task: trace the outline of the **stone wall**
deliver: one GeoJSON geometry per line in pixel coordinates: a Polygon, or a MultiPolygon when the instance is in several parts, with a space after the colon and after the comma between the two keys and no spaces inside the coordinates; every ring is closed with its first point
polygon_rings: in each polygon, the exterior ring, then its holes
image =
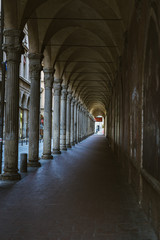
{"type": "Polygon", "coordinates": [[[140,1],[135,1],[135,8],[131,23],[125,37],[125,44],[123,54],[120,60],[120,65],[110,104],[108,116],[108,136],[113,150],[127,173],[128,182],[132,185],[137,195],[138,202],[142,206],[160,238],[160,0],[142,0],[140,1]]]}

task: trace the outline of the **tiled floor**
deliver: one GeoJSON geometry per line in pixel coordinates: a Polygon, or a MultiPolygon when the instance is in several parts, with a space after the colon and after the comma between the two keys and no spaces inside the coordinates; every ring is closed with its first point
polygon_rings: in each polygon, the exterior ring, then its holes
{"type": "Polygon", "coordinates": [[[106,139],[102,136],[95,135],[87,139],[61,155],[49,161],[41,160],[42,167],[35,171],[30,173],[20,181],[12,185],[0,186],[0,240],[157,240],[157,239],[144,214],[138,207],[131,189],[124,181],[120,172],[118,164],[107,147],[106,139]]]}

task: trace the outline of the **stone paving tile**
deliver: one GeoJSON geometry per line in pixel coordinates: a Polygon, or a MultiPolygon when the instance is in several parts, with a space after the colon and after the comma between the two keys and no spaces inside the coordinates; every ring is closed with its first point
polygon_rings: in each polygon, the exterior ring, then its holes
{"type": "Polygon", "coordinates": [[[42,167],[29,173],[20,181],[14,184],[0,186],[0,240],[158,240],[155,235],[142,210],[138,208],[136,200],[131,188],[126,184],[123,177],[119,166],[107,145],[106,139],[102,136],[92,136],[74,147],[51,160],[41,160],[42,167]]]}

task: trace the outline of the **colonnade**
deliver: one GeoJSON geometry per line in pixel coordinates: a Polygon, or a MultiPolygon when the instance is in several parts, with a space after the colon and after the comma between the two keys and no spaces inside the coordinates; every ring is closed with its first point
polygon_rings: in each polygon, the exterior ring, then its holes
{"type": "Polygon", "coordinates": [[[61,80],[59,80],[55,79],[53,86],[54,86],[54,104],[53,127],[53,153],[55,154],[59,154],[62,152],[60,151],[65,151],[84,139],[93,134],[94,132],[94,120],[93,118],[78,99],[74,96],[71,90],[69,90],[67,85],[63,84],[61,84],[61,80]]]}
{"type": "MultiPolygon", "coordinates": [[[[44,128],[43,159],[53,159],[52,154],[58,154],[62,151],[65,151],[89,136],[94,133],[94,120],[86,108],[72,92],[67,85],[63,84],[61,79],[54,79],[53,69],[44,69],[45,93],[44,124],[44,128]],[[52,86],[54,89],[54,106],[53,127],[52,125],[52,86]],[[51,138],[52,126],[53,128],[53,149],[51,149],[51,138]]],[[[20,31],[16,30],[7,30],[3,32],[5,36],[4,50],[6,53],[7,61],[6,100],[5,133],[4,169],[4,173],[0,176],[2,180],[19,180],[21,177],[18,171],[18,131],[19,121],[18,123],[19,115],[19,68],[22,51],[22,46],[20,40],[20,31]]],[[[42,69],[41,64],[42,58],[42,54],[38,53],[31,53],[29,56],[30,65],[29,63],[31,84],[29,116],[29,143],[28,166],[33,167],[40,167],[39,156],[39,127],[40,105],[40,74],[42,69]]]]}

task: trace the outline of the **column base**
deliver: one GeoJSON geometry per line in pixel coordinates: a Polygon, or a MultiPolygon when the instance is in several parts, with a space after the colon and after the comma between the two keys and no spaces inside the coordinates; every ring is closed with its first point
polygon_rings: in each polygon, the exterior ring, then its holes
{"type": "Polygon", "coordinates": [[[53,159],[53,156],[51,155],[43,154],[41,158],[43,159],[50,160],[48,159],[53,159]]]}
{"type": "Polygon", "coordinates": [[[59,150],[53,150],[53,152],[51,153],[56,154],[61,154],[61,151],[59,150]]]}
{"type": "Polygon", "coordinates": [[[16,181],[14,180],[20,180],[21,179],[21,175],[18,173],[3,173],[1,176],[1,180],[8,181],[14,181],[12,180],[16,181]]]}
{"type": "Polygon", "coordinates": [[[29,162],[27,164],[28,167],[41,167],[41,163],[37,161],[30,161],[29,159],[29,162]]]}
{"type": "Polygon", "coordinates": [[[75,145],[74,141],[72,144],[71,142],[71,146],[75,146],[75,145]]]}
{"type": "Polygon", "coordinates": [[[66,148],[71,148],[71,146],[72,145],[68,144],[67,143],[66,148]]]}
{"type": "Polygon", "coordinates": [[[60,150],[63,151],[67,151],[67,148],[65,147],[60,147],[60,150]]]}

